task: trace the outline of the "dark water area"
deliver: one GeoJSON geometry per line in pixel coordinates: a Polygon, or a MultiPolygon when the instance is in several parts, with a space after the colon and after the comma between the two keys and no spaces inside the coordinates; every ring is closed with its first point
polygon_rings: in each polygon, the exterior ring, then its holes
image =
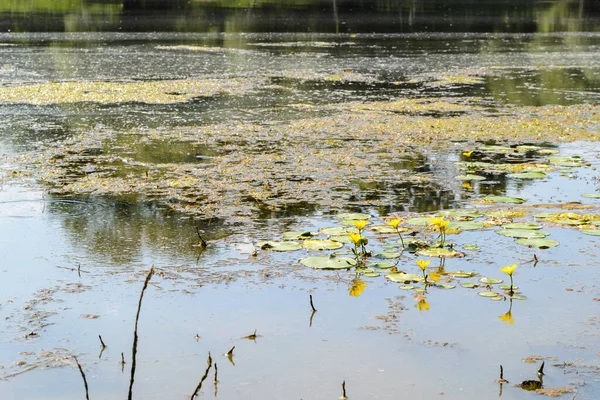
{"type": "Polygon", "coordinates": [[[225,0],[199,1],[126,0],[122,1],[41,1],[0,1],[0,31],[25,32],[70,32],[93,31],[150,32],[304,32],[327,33],[375,33],[442,32],[528,32],[599,31],[600,0],[520,1],[516,0],[494,1],[389,0],[385,1],[325,0],[284,1],[261,0],[229,1],[225,0]]]}

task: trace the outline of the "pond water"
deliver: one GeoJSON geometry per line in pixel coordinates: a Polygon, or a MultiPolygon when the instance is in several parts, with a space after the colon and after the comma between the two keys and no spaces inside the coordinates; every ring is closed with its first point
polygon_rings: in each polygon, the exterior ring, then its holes
{"type": "Polygon", "coordinates": [[[0,398],[5,399],[81,399],[86,391],[74,357],[85,372],[91,399],[111,399],[128,396],[137,307],[148,270],[155,267],[140,309],[133,397],[146,399],[191,398],[205,371],[209,351],[214,361],[197,397],[231,399],[340,398],[344,381],[347,398],[529,399],[540,395],[513,385],[533,379],[544,361],[543,390],[564,392],[564,398],[593,399],[600,398],[600,277],[598,273],[600,130],[600,37],[594,1],[560,2],[470,10],[450,1],[447,10],[420,2],[379,2],[367,11],[359,2],[300,2],[282,10],[275,2],[257,2],[251,7],[216,1],[205,7],[175,1],[168,11],[126,2],[57,2],[53,8],[40,1],[0,7],[0,192],[0,316],[0,398]],[[316,256],[355,259],[349,235],[355,220],[349,213],[366,213],[370,223],[363,231],[371,257],[356,258],[368,268],[312,269],[299,261],[316,256]],[[538,230],[507,229],[512,222],[539,224],[550,241],[519,243],[538,230]],[[442,216],[451,221],[442,257],[437,257],[439,236],[430,219],[442,216]],[[516,263],[514,293],[484,278],[511,280],[499,269],[516,263]],[[310,240],[330,237],[342,242],[332,250],[308,249],[310,240]],[[399,215],[404,250],[395,231],[380,227],[399,215]],[[419,277],[418,260],[429,260],[427,285],[419,277]],[[276,251],[282,240],[285,244],[298,243],[296,251],[276,251]],[[500,364],[509,383],[498,384],[500,364]],[[401,271],[418,276],[399,279],[401,271]]]}

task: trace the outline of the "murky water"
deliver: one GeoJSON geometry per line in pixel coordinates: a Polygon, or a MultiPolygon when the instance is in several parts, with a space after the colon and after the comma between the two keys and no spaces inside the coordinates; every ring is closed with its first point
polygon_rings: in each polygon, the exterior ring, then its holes
{"type": "MultiPolygon", "coordinates": [[[[598,102],[600,95],[600,35],[592,32],[596,20],[587,1],[530,9],[526,18],[489,33],[475,33],[488,17],[466,18],[461,11],[434,14],[420,3],[397,11],[394,21],[379,11],[382,33],[373,35],[344,1],[326,16],[300,4],[285,17],[262,3],[252,18],[249,9],[219,8],[206,23],[230,29],[212,29],[192,20],[201,14],[200,8],[183,8],[164,16],[165,32],[145,33],[115,32],[120,24],[130,30],[138,27],[123,3],[50,12],[13,8],[12,32],[0,33],[0,180],[0,293],[0,377],[1,399],[78,399],[84,397],[84,385],[72,355],[76,355],[86,374],[92,399],[127,396],[136,309],[145,275],[153,265],[157,270],[146,292],[141,311],[134,397],[148,399],[189,398],[203,375],[209,351],[219,368],[216,385],[213,366],[199,396],[225,399],[340,398],[345,380],[348,398],[480,399],[485,398],[525,399],[539,396],[512,385],[535,377],[542,358],[545,362],[544,388],[568,387],[580,400],[600,397],[597,238],[576,227],[532,216],[543,211],[588,214],[584,227],[595,230],[599,199],[580,195],[598,193],[599,142],[598,102]],[[466,257],[445,259],[445,271],[476,271],[481,276],[501,278],[500,266],[519,264],[514,280],[528,300],[491,301],[478,295],[479,289],[429,287],[425,309],[418,294],[384,278],[389,271],[370,277],[353,270],[315,271],[298,263],[301,258],[332,251],[274,252],[254,246],[259,241],[280,239],[285,231],[317,231],[340,224],[336,212],[367,212],[376,225],[392,214],[407,218],[454,208],[485,211],[509,208],[528,214],[515,220],[540,223],[559,246],[536,250],[497,234],[494,226],[447,236],[466,257]],[[274,23],[257,23],[266,13],[306,28],[307,15],[320,15],[321,33],[275,33],[274,23]],[[536,163],[544,179],[517,179],[499,169],[536,163]],[[480,203],[488,195],[526,197],[524,206],[480,203]],[[433,15],[442,16],[446,33],[415,33],[436,20],[433,15]],[[21,16],[37,12],[46,17],[37,29],[21,16]],[[19,30],[44,30],[41,26],[62,27],[65,33],[26,33],[19,30]],[[576,157],[552,162],[540,149],[576,157]],[[495,384],[500,363],[510,384],[495,384]],[[456,180],[468,171],[487,180],[456,180]],[[547,28],[554,17],[563,15],[557,30],[547,28]],[[537,144],[539,148],[519,150],[516,144],[537,144]],[[489,149],[485,145],[507,143],[513,147],[489,149]],[[534,354],[541,357],[535,364],[521,361],[534,354]],[[587,209],[560,208],[571,201],[587,209]],[[356,294],[357,278],[368,285],[356,294]],[[206,249],[199,247],[199,234],[209,243],[206,249]],[[318,311],[311,314],[309,293],[318,311]],[[232,359],[224,355],[235,345],[232,359]],[[102,351],[98,334],[108,346],[102,351]],[[521,141],[513,133],[529,135],[521,141]]],[[[399,248],[394,236],[367,231],[373,253],[399,248]]],[[[399,270],[419,273],[416,254],[407,252],[394,261],[399,270]]],[[[405,226],[418,238],[436,239],[432,230],[405,226]]],[[[162,19],[144,10],[147,30],[162,19]]]]}

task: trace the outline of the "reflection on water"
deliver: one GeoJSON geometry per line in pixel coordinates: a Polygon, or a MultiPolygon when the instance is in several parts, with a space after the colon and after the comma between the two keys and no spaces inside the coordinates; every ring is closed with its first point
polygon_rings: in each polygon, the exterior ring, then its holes
{"type": "Polygon", "coordinates": [[[598,27],[598,5],[596,0],[557,0],[544,2],[532,0],[524,1],[513,0],[493,3],[483,2],[412,0],[383,1],[331,0],[276,1],[270,0],[225,1],[149,0],[130,0],[102,2],[95,0],[76,1],[60,0],[16,1],[5,0],[0,2],[0,28],[14,32],[25,31],[167,31],[190,32],[363,32],[464,31],[521,32],[539,31],[544,32],[594,30],[598,27]]]}

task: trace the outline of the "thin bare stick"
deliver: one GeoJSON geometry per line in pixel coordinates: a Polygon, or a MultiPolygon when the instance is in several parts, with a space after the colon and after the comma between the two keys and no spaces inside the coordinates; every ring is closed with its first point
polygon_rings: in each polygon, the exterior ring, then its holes
{"type": "Polygon", "coordinates": [[[153,266],[149,271],[144,282],[140,295],[136,317],[135,321],[134,336],[133,344],[132,349],[132,365],[131,369],[130,382],[128,394],[128,400],[132,400],[132,392],[135,376],[136,363],[136,359],[138,339],[138,324],[141,308],[144,293],[155,271],[153,266]]]}
{"type": "Polygon", "coordinates": [[[209,353],[207,363],[207,367],[204,374],[201,379],[199,383],[191,397],[191,400],[195,400],[194,399],[198,394],[201,389],[202,385],[204,381],[207,377],[209,372],[212,365],[212,358],[209,351],[209,353]]]}
{"type": "Polygon", "coordinates": [[[233,360],[233,352],[235,348],[235,346],[233,346],[226,354],[227,357],[230,362],[234,367],[235,365],[235,364],[233,360]]]}
{"type": "Polygon", "coordinates": [[[345,379],[342,384],[342,388],[343,392],[342,397],[341,395],[340,399],[345,400],[347,399],[346,392],[345,383],[345,379]]]}
{"type": "Polygon", "coordinates": [[[86,400],[89,400],[89,393],[87,380],[84,372],[80,364],[75,356],[73,356],[81,375],[84,383],[86,396],[86,400]]]}
{"type": "Polygon", "coordinates": [[[314,312],[316,312],[317,311],[315,307],[314,307],[312,294],[309,296],[310,300],[310,304],[313,311],[314,312]]]}
{"type": "Polygon", "coordinates": [[[103,349],[107,347],[105,343],[104,343],[102,338],[101,335],[97,335],[99,336],[100,343],[101,341],[101,346],[103,349]]]}
{"type": "Polygon", "coordinates": [[[218,381],[218,372],[217,363],[215,362],[214,366],[215,370],[213,382],[214,383],[216,384],[218,381]]]}

